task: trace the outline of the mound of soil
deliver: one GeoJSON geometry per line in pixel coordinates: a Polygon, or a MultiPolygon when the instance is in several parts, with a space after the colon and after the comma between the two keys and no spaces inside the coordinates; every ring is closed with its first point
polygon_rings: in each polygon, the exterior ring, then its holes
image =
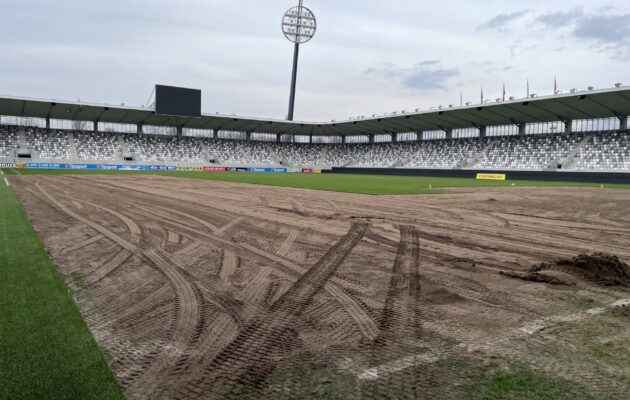
{"type": "Polygon", "coordinates": [[[617,285],[630,286],[630,267],[616,256],[602,253],[594,253],[589,255],[583,254],[577,256],[570,259],[562,259],[549,263],[543,263],[531,269],[529,273],[539,273],[546,270],[552,270],[559,271],[573,275],[600,285],[609,286],[617,285]]]}
{"type": "Polygon", "coordinates": [[[571,286],[576,284],[569,280],[562,279],[556,276],[542,272],[532,271],[525,272],[509,271],[499,271],[500,274],[508,277],[534,282],[546,283],[554,285],[560,285],[571,286]]]}

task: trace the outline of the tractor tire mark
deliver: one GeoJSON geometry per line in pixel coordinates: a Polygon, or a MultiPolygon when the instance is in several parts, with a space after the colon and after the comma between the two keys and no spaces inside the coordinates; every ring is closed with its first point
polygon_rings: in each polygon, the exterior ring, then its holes
{"type": "Polygon", "coordinates": [[[114,257],[100,266],[86,274],[85,283],[87,286],[92,285],[98,282],[106,277],[114,271],[131,257],[132,253],[127,250],[123,249],[114,255],[114,257]]]}
{"type": "Polygon", "coordinates": [[[238,217],[233,220],[227,224],[213,232],[216,235],[222,235],[224,234],[241,222],[243,219],[242,217],[238,217]]]}
{"type": "Polygon", "coordinates": [[[298,230],[291,230],[289,234],[283,243],[278,250],[277,253],[282,256],[286,256],[288,253],[293,243],[297,237],[299,233],[298,230]]]}
{"type": "Polygon", "coordinates": [[[170,243],[175,244],[179,244],[181,239],[180,235],[178,233],[171,230],[167,230],[167,241],[170,243]]]}
{"type": "Polygon", "coordinates": [[[163,373],[170,371],[174,363],[181,355],[185,347],[193,341],[202,323],[201,316],[202,302],[197,289],[191,285],[179,269],[174,267],[172,261],[168,259],[166,255],[155,249],[143,250],[112,232],[88,219],[76,214],[51,195],[41,186],[37,185],[40,191],[57,207],[71,217],[94,229],[115,242],[125,249],[147,260],[159,270],[170,282],[174,289],[176,296],[175,328],[172,335],[172,343],[162,351],[142,373],[127,389],[127,395],[131,398],[142,398],[151,397],[157,386],[163,373]]]}
{"type": "Polygon", "coordinates": [[[79,250],[90,245],[99,241],[105,237],[101,234],[97,234],[97,235],[91,237],[81,242],[69,247],[64,249],[61,253],[63,255],[79,250]]]}
{"type": "Polygon", "coordinates": [[[265,315],[256,316],[216,358],[201,371],[202,375],[199,379],[191,383],[199,397],[216,398],[233,392],[233,390],[243,386],[255,389],[261,389],[268,374],[273,371],[276,360],[290,350],[296,339],[293,327],[302,316],[314,297],[324,286],[352,250],[360,241],[367,227],[366,223],[354,223],[347,234],[289,288],[279,299],[274,302],[265,315]]]}
{"type": "Polygon", "coordinates": [[[232,275],[236,272],[238,265],[238,258],[234,251],[227,249],[223,250],[223,256],[222,261],[221,268],[219,272],[219,278],[223,281],[227,282],[232,275]]]}
{"type": "Polygon", "coordinates": [[[400,242],[390,279],[386,298],[379,324],[380,333],[377,341],[393,336],[402,335],[416,335],[420,328],[420,312],[419,308],[420,296],[419,245],[419,238],[417,230],[410,226],[400,226],[401,235],[400,242]]]}

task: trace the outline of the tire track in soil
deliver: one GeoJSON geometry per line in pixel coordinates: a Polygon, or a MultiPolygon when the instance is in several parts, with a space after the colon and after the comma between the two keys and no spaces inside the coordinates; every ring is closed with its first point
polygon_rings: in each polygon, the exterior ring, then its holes
{"type": "Polygon", "coordinates": [[[299,231],[297,230],[291,230],[286,239],[278,250],[277,253],[282,256],[287,256],[292,245],[299,233],[299,231]]]}
{"type": "Polygon", "coordinates": [[[127,250],[123,249],[117,253],[109,260],[101,264],[93,270],[89,271],[85,275],[85,286],[93,285],[106,277],[127,261],[133,254],[127,250]]]}
{"type": "MultiPolygon", "coordinates": [[[[199,238],[200,236],[209,240],[204,243],[211,243],[213,246],[233,251],[237,256],[255,261],[260,258],[270,263],[277,271],[290,278],[294,278],[304,273],[305,268],[284,257],[266,251],[245,243],[236,243],[214,234],[194,229],[176,222],[170,222],[170,224],[199,238]]],[[[326,285],[325,289],[339,301],[360,328],[362,334],[367,338],[374,338],[378,332],[375,322],[361,307],[352,297],[345,293],[341,287],[345,287],[362,292],[366,291],[364,286],[358,285],[351,281],[335,275],[326,285]]]]}
{"type": "Polygon", "coordinates": [[[72,252],[79,250],[90,245],[99,241],[105,237],[101,234],[97,234],[85,240],[67,248],[63,249],[60,253],[61,255],[65,255],[72,252]]]}
{"type": "Polygon", "coordinates": [[[195,338],[203,324],[201,319],[202,307],[202,301],[197,289],[190,284],[184,275],[179,269],[172,266],[173,262],[169,260],[165,254],[155,249],[143,250],[103,227],[73,212],[50,194],[41,185],[36,184],[39,190],[55,205],[69,216],[87,225],[118,244],[125,249],[147,260],[159,270],[170,282],[174,289],[176,295],[175,306],[175,328],[172,335],[171,343],[160,352],[149,366],[130,385],[126,390],[128,398],[146,398],[151,397],[160,383],[162,376],[174,367],[174,362],[180,358],[184,350],[195,338]]]}
{"type": "MultiPolygon", "coordinates": [[[[419,351],[416,344],[420,341],[422,332],[421,309],[421,286],[419,234],[415,226],[400,226],[400,239],[379,324],[379,334],[372,344],[371,364],[378,365],[391,361],[383,358],[394,356],[396,360],[419,351]]],[[[404,399],[416,399],[421,397],[421,376],[417,368],[410,367],[393,374],[386,374],[380,378],[380,384],[364,388],[364,395],[376,399],[383,399],[392,398],[393,394],[389,392],[395,387],[398,392],[395,398],[402,399],[399,395],[405,395],[404,399]]],[[[379,367],[374,367],[373,371],[380,371],[379,367]]]]}
{"type": "Polygon", "coordinates": [[[236,271],[238,267],[238,258],[234,251],[229,249],[224,249],[223,254],[221,268],[219,272],[219,278],[223,281],[227,282],[230,278],[236,271]]]}
{"type": "Polygon", "coordinates": [[[167,241],[172,244],[179,244],[181,239],[180,235],[178,233],[171,230],[167,230],[167,241]]]}
{"type": "Polygon", "coordinates": [[[242,221],[244,219],[241,217],[237,217],[230,222],[220,228],[215,230],[214,233],[216,235],[222,235],[230,230],[242,221]]]}
{"type": "Polygon", "coordinates": [[[265,378],[274,370],[276,362],[294,347],[298,339],[293,328],[302,316],[314,297],[324,286],[355,246],[360,242],[367,227],[367,223],[353,223],[348,233],[340,240],[314,265],[293,284],[279,299],[274,302],[265,315],[256,316],[218,356],[200,372],[200,378],[192,382],[175,398],[183,398],[196,393],[198,398],[219,398],[224,395],[237,394],[242,390],[250,390],[259,391],[265,387],[265,378]]]}

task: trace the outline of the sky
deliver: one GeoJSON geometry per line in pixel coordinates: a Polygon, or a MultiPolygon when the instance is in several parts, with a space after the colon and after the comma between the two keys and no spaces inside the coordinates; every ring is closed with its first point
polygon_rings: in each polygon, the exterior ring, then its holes
{"type": "MultiPolygon", "coordinates": [[[[630,86],[630,1],[608,0],[526,0],[428,1],[376,0],[350,1],[328,0],[304,0],[319,20],[315,38],[300,48],[295,120],[320,121],[435,107],[463,102],[479,102],[482,88],[486,99],[500,98],[505,84],[507,96],[525,97],[528,78],[532,94],[553,94],[555,75],[560,90],[613,87],[618,81],[630,86]]],[[[147,104],[155,83],[202,89],[202,112],[284,119],[287,114],[293,47],[281,32],[281,17],[298,0],[168,0],[56,0],[4,0],[0,12],[0,95],[5,95],[139,106],[147,104]]]]}

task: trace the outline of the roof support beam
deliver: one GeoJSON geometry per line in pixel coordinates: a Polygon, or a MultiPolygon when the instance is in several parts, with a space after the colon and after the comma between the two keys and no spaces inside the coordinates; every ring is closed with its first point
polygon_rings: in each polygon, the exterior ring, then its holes
{"type": "Polygon", "coordinates": [[[565,121],[564,120],[565,126],[565,134],[571,134],[573,131],[573,120],[569,119],[565,121]]]}

